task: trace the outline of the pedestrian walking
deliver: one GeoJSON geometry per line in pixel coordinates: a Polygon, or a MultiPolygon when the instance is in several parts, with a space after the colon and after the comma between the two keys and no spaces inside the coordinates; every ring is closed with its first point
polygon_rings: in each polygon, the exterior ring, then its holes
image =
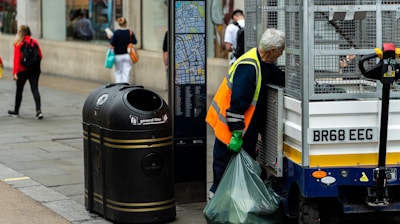
{"type": "Polygon", "coordinates": [[[3,61],[1,56],[0,58],[0,78],[2,78],[3,70],[4,66],[3,65],[3,61]]]}
{"type": "Polygon", "coordinates": [[[41,109],[41,99],[38,86],[39,82],[39,78],[41,71],[40,66],[40,62],[43,56],[38,41],[34,38],[31,37],[31,32],[29,26],[25,25],[20,25],[17,33],[17,37],[14,43],[14,47],[13,66],[12,70],[13,78],[16,82],[16,92],[14,110],[9,110],[8,113],[11,116],[16,117],[19,115],[19,111],[22,99],[23,91],[25,84],[28,79],[36,106],[36,119],[43,119],[43,115],[41,109]]]}
{"type": "Polygon", "coordinates": [[[166,31],[164,36],[162,49],[163,53],[162,54],[164,66],[167,76],[168,74],[168,65],[169,61],[168,56],[168,31],[166,31]]]}
{"type": "Polygon", "coordinates": [[[132,61],[128,52],[127,49],[129,43],[137,44],[137,40],[133,30],[127,28],[127,21],[125,17],[121,17],[116,20],[120,28],[115,30],[110,40],[110,47],[114,50],[115,56],[115,71],[114,75],[115,79],[115,83],[129,83],[130,78],[130,74],[132,67],[132,61]]]}
{"type": "Polygon", "coordinates": [[[238,44],[245,44],[243,43],[237,43],[237,35],[240,28],[244,29],[245,25],[244,11],[237,9],[235,10],[234,10],[231,16],[232,22],[227,26],[225,31],[224,38],[225,49],[229,54],[230,52],[229,63],[230,67],[237,58],[236,55],[238,48],[238,44]]]}

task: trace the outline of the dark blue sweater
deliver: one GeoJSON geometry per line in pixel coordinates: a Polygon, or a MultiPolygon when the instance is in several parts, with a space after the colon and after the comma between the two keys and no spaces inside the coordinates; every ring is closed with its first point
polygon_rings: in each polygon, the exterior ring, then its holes
{"type": "Polygon", "coordinates": [[[111,39],[110,38],[110,43],[113,47],[114,45],[114,52],[116,55],[121,54],[126,54],[127,52],[127,45],[132,42],[133,44],[137,44],[137,40],[134,33],[132,31],[132,37],[130,40],[130,29],[119,29],[115,31],[111,39]]]}

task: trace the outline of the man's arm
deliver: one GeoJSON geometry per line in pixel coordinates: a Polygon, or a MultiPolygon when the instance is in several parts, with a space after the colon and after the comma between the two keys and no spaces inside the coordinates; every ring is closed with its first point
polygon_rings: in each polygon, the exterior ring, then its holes
{"type": "Polygon", "coordinates": [[[166,70],[168,67],[168,52],[163,52],[163,60],[165,68],[166,70]]]}
{"type": "Polygon", "coordinates": [[[272,72],[271,83],[282,87],[285,87],[285,72],[282,71],[279,67],[275,65],[273,70],[272,72]]]}
{"type": "Polygon", "coordinates": [[[232,43],[226,42],[225,43],[225,50],[228,52],[232,52],[233,51],[233,47],[232,43]]]}
{"type": "Polygon", "coordinates": [[[233,50],[233,44],[232,44],[234,40],[235,39],[232,39],[236,37],[236,33],[233,32],[234,26],[233,24],[229,24],[226,28],[224,36],[224,39],[225,51],[230,52],[234,51],[233,50]]]}
{"type": "MultiPolygon", "coordinates": [[[[227,111],[227,119],[228,117],[228,113],[232,114],[232,116],[237,117],[244,114],[250,106],[252,102],[254,94],[256,87],[256,71],[253,65],[244,64],[246,65],[239,65],[235,73],[233,80],[231,100],[230,107],[227,111]]],[[[236,122],[229,122],[228,120],[228,125],[231,131],[236,130],[242,130],[244,127],[244,120],[236,120],[236,122]]]]}

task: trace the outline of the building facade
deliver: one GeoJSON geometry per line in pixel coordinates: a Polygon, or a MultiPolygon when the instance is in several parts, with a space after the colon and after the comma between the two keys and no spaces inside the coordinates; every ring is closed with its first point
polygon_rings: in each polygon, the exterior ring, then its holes
{"type": "MultiPolygon", "coordinates": [[[[1,21],[0,28],[0,54],[3,58],[5,67],[12,67],[13,47],[17,25],[27,24],[31,29],[33,37],[38,38],[41,45],[44,56],[42,63],[42,72],[52,74],[96,81],[100,83],[108,83],[113,82],[113,69],[105,69],[104,64],[105,54],[109,44],[104,31],[107,27],[113,29],[117,28],[116,18],[123,16],[128,20],[128,27],[133,29],[138,39],[137,47],[139,52],[140,58],[139,62],[133,66],[131,84],[137,84],[157,90],[166,90],[168,81],[164,69],[162,58],[162,45],[164,34],[168,27],[168,0],[162,0],[36,0],[0,0],[0,17],[1,21]],[[85,11],[89,18],[95,31],[94,39],[90,41],[75,40],[73,36],[73,28],[80,11],[85,11]]],[[[228,60],[222,49],[224,28],[229,22],[229,14],[235,8],[243,8],[243,0],[215,0],[207,2],[207,81],[209,94],[213,95],[228,69],[228,60]]]]}

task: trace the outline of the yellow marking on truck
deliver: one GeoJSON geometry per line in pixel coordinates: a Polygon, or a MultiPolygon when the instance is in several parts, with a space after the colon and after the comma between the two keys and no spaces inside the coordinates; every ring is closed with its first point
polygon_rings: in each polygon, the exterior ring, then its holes
{"type": "MultiPolygon", "coordinates": [[[[354,166],[373,166],[378,164],[378,153],[354,154],[344,154],[322,155],[309,155],[309,167],[323,167],[354,166]]],[[[294,162],[300,165],[302,164],[302,152],[284,143],[283,152],[284,150],[284,156],[288,158],[294,162]]],[[[398,165],[400,162],[400,152],[388,152],[386,156],[386,165],[398,165]]]]}
{"type": "Polygon", "coordinates": [[[360,182],[368,182],[369,180],[365,172],[362,172],[362,175],[360,179],[360,182]]]}

